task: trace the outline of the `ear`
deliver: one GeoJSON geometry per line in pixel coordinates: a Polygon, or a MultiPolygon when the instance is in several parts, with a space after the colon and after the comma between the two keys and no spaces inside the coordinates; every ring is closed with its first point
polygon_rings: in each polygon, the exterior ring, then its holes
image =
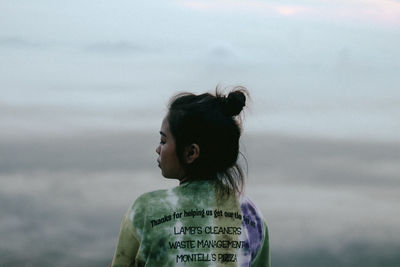
{"type": "Polygon", "coordinates": [[[200,148],[197,144],[193,143],[194,144],[189,145],[185,148],[184,155],[184,159],[186,164],[190,164],[192,163],[199,157],[200,153],[200,148]]]}

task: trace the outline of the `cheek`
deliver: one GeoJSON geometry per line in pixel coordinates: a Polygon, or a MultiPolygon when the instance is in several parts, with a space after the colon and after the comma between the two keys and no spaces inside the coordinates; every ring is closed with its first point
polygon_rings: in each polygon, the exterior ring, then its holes
{"type": "Polygon", "coordinates": [[[161,160],[167,161],[168,159],[169,157],[170,159],[170,153],[167,145],[165,145],[161,147],[160,152],[160,157],[163,159],[161,160]]]}
{"type": "Polygon", "coordinates": [[[170,147],[165,147],[163,151],[163,156],[164,160],[169,162],[169,164],[176,165],[177,159],[177,157],[174,149],[172,148],[174,147],[168,146],[170,147]]]}

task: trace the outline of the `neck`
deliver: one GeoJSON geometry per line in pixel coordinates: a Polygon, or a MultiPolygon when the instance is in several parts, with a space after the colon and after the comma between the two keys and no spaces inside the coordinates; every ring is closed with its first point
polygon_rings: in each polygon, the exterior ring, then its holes
{"type": "Polygon", "coordinates": [[[179,180],[180,184],[181,184],[189,180],[189,177],[185,175],[186,176],[184,176],[180,179],[179,180]]]}

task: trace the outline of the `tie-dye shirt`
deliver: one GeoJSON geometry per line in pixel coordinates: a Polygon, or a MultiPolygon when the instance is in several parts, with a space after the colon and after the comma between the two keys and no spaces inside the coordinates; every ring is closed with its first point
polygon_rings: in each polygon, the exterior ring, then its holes
{"type": "Polygon", "coordinates": [[[260,212],[252,202],[245,196],[236,197],[232,196],[221,200],[216,197],[215,191],[212,181],[201,181],[197,182],[187,182],[168,190],[159,190],[141,195],[127,212],[123,219],[117,247],[111,266],[228,266],[270,266],[269,241],[267,227],[260,212]]]}

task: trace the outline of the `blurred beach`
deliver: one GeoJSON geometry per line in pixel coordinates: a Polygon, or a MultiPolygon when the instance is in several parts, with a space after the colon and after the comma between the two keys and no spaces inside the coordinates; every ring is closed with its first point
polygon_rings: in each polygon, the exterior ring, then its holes
{"type": "MultiPolygon", "coordinates": [[[[248,175],[246,192],[261,209],[269,226],[273,266],[398,266],[400,243],[400,216],[398,212],[400,193],[399,167],[400,151],[399,144],[351,142],[319,139],[309,139],[290,136],[277,136],[272,134],[252,135],[245,133],[242,139],[242,150],[248,161],[248,175]]],[[[111,259],[115,248],[121,219],[125,211],[140,194],[148,191],[177,186],[177,181],[163,178],[157,166],[155,149],[158,139],[157,133],[143,133],[127,132],[122,134],[97,132],[81,136],[72,137],[1,143],[0,216],[0,266],[107,266],[111,259]]]]}

